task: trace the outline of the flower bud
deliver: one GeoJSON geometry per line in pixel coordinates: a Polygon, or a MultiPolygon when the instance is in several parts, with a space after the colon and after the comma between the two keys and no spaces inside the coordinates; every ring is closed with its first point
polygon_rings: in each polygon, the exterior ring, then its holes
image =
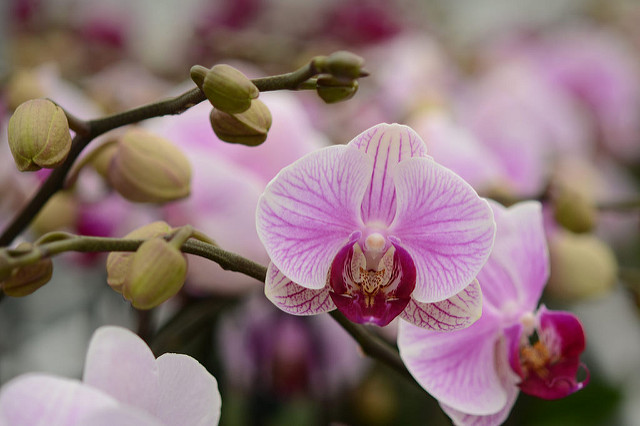
{"type": "Polygon", "coordinates": [[[122,294],[137,309],[150,309],[164,302],[176,294],[183,286],[186,278],[187,268],[187,260],[180,250],[170,244],[161,237],[157,237],[146,241],[140,246],[134,255],[129,273],[127,277],[127,283],[123,288],[122,294]]]}
{"type": "Polygon", "coordinates": [[[94,149],[89,155],[93,155],[92,156],[90,163],[94,170],[101,176],[106,180],[108,180],[108,172],[111,161],[116,153],[118,149],[117,143],[110,143],[113,141],[109,141],[94,149]]]}
{"type": "Polygon", "coordinates": [[[53,195],[34,219],[29,227],[40,235],[58,230],[71,228],[76,224],[78,215],[78,205],[74,195],[66,191],[62,191],[53,195]]]}
{"type": "Polygon", "coordinates": [[[20,171],[34,171],[43,168],[54,168],[60,165],[67,158],[71,145],[71,139],[68,122],[63,110],[52,102],[44,99],[34,99],[21,104],[14,113],[9,122],[8,129],[8,135],[9,145],[16,164],[20,171]]]}
{"type": "Polygon", "coordinates": [[[553,199],[554,217],[558,224],[571,231],[577,233],[582,233],[591,231],[595,226],[597,218],[597,210],[593,203],[585,195],[573,190],[569,188],[563,187],[553,199]]]}
{"type": "Polygon", "coordinates": [[[258,99],[252,101],[251,106],[248,110],[242,113],[232,115],[216,109],[212,110],[210,116],[211,125],[218,138],[226,142],[235,143],[251,146],[255,146],[259,145],[265,141],[272,122],[272,116],[267,106],[258,99]]]}
{"type": "MultiPolygon", "coordinates": [[[[16,268],[12,270],[8,278],[0,282],[0,286],[6,295],[14,297],[21,297],[29,295],[47,283],[51,279],[53,271],[53,265],[51,259],[47,258],[39,261],[33,264],[16,268]]],[[[22,243],[17,246],[17,250],[31,250],[32,244],[28,243],[22,243]]]]}
{"type": "MultiPolygon", "coordinates": [[[[242,113],[250,108],[253,99],[256,99],[259,95],[259,91],[249,78],[236,69],[226,64],[219,64],[210,69],[206,74],[201,88],[210,102],[217,109],[232,114],[242,113]]],[[[195,73],[195,77],[196,85],[201,76],[201,70],[198,68],[195,73]]]]}
{"type": "Polygon", "coordinates": [[[119,142],[108,169],[108,181],[123,197],[134,202],[163,203],[186,197],[190,194],[191,168],[188,160],[177,147],[167,140],[146,131],[138,129],[128,130],[119,142]]]}
{"type": "Polygon", "coordinates": [[[357,55],[347,51],[337,51],[325,58],[323,71],[330,74],[339,79],[351,80],[368,75],[362,68],[364,64],[364,59],[357,55]]]}
{"type": "Polygon", "coordinates": [[[190,70],[190,74],[191,78],[198,87],[202,90],[205,78],[207,74],[210,70],[204,66],[198,65],[194,65],[190,70]]]}
{"type": "Polygon", "coordinates": [[[549,247],[551,270],[550,278],[546,288],[547,293],[551,296],[561,300],[574,301],[593,298],[603,295],[613,287],[617,278],[617,261],[611,248],[602,241],[590,234],[575,234],[564,231],[559,231],[550,238],[549,247]]]}
{"type": "Polygon", "coordinates": [[[358,87],[358,82],[355,80],[344,80],[328,75],[320,75],[317,80],[317,94],[327,103],[335,103],[347,100],[353,97],[357,91],[358,87]]]}
{"type": "MultiPolygon", "coordinates": [[[[107,277],[107,282],[113,289],[119,293],[123,292],[122,288],[125,285],[127,276],[131,268],[131,264],[133,259],[134,253],[126,252],[111,252],[108,256],[106,261],[107,277]]],[[[126,239],[146,239],[165,236],[169,234],[172,229],[166,222],[161,221],[157,221],[134,230],[125,236],[126,239]]]]}

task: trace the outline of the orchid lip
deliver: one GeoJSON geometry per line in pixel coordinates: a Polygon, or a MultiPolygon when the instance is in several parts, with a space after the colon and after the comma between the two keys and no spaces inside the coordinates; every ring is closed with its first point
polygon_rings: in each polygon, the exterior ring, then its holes
{"type": "Polygon", "coordinates": [[[389,243],[380,233],[373,233],[366,237],[362,245],[358,242],[349,243],[340,250],[334,259],[329,274],[330,296],[338,309],[351,321],[359,323],[368,323],[384,326],[388,324],[405,309],[408,304],[416,282],[416,269],[410,256],[402,247],[389,243]]]}

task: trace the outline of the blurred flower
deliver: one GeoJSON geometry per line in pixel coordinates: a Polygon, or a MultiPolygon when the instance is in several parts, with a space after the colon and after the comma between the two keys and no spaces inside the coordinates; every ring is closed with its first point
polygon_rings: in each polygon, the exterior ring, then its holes
{"type": "Polygon", "coordinates": [[[191,357],[179,354],[165,354],[156,359],[144,341],[130,331],[120,327],[106,326],[96,331],[89,345],[82,382],[45,374],[31,373],[17,377],[5,385],[0,392],[0,424],[10,426],[39,424],[64,425],[98,425],[121,424],[154,425],[192,425],[215,424],[219,421],[221,401],[215,378],[191,357]]]}
{"type": "Polygon", "coordinates": [[[410,324],[400,323],[398,345],[403,361],[416,380],[439,401],[445,412],[458,424],[499,424],[506,419],[520,391],[545,399],[561,398],[581,389],[587,384],[588,378],[582,382],[576,381],[576,373],[581,366],[579,357],[585,347],[584,331],[578,319],[572,313],[547,310],[544,305],[535,310],[549,274],[549,261],[542,221],[541,205],[535,202],[524,202],[507,209],[492,202],[497,228],[495,244],[488,261],[478,275],[484,296],[482,317],[469,328],[444,334],[418,328],[410,324]]]}
{"type": "Polygon", "coordinates": [[[221,350],[227,379],[231,385],[245,392],[265,393],[276,398],[288,398],[306,394],[321,398],[335,396],[342,387],[358,380],[366,365],[355,342],[338,324],[327,316],[301,318],[287,315],[276,309],[263,298],[259,296],[250,298],[238,309],[221,320],[218,343],[221,350]]]}
{"type": "Polygon", "coordinates": [[[266,296],[281,309],[297,315],[311,315],[338,309],[353,322],[386,325],[397,316],[420,326],[441,330],[450,330],[467,326],[476,320],[481,296],[475,276],[486,260],[491,249],[495,230],[490,208],[465,181],[427,157],[425,144],[411,128],[399,125],[380,124],[360,134],[347,145],[329,147],[306,156],[281,171],[261,196],[257,212],[258,234],[271,258],[265,288],[266,296]]]}

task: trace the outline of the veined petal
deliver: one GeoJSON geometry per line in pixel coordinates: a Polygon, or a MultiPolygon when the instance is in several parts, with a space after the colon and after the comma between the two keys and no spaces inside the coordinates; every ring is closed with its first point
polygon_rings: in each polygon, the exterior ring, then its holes
{"type": "Polygon", "coordinates": [[[170,353],[165,353],[158,358],[160,394],[154,414],[167,425],[214,425],[218,423],[220,417],[221,399],[216,379],[196,360],[186,355],[170,353]]]}
{"type": "Polygon", "coordinates": [[[482,311],[482,293],[477,280],[473,280],[469,285],[454,296],[450,298],[439,302],[431,303],[426,303],[418,302],[412,299],[404,310],[400,315],[402,319],[419,327],[435,331],[452,331],[467,328],[480,318],[482,311]]]}
{"type": "Polygon", "coordinates": [[[417,281],[413,296],[417,301],[425,303],[441,301],[455,295],[467,286],[476,276],[488,258],[493,244],[495,229],[492,212],[485,200],[480,198],[471,186],[454,173],[427,158],[412,158],[397,165],[395,178],[397,201],[397,214],[389,232],[400,240],[400,244],[409,252],[415,263],[417,271],[417,281]]]}
{"type": "Polygon", "coordinates": [[[41,374],[31,374],[18,376],[4,386],[0,395],[0,424],[4,426],[21,425],[34,425],[69,426],[77,424],[85,417],[97,410],[119,407],[119,403],[112,397],[98,390],[85,385],[78,381],[41,374]]]}
{"type": "Polygon", "coordinates": [[[97,411],[82,419],[78,426],[112,426],[116,425],[121,426],[164,426],[167,424],[161,422],[144,411],[130,407],[121,405],[118,407],[111,407],[97,411]]]}
{"type": "Polygon", "coordinates": [[[496,346],[500,339],[500,321],[498,315],[490,309],[484,309],[481,319],[468,328],[451,332],[437,332],[420,328],[406,322],[400,322],[398,333],[398,346],[400,355],[408,370],[421,386],[441,403],[461,412],[477,415],[493,414],[502,409],[507,402],[507,392],[496,370],[496,346]]]}
{"type": "Polygon", "coordinates": [[[349,146],[354,147],[368,155],[373,161],[373,168],[370,181],[361,205],[362,218],[364,223],[373,222],[379,222],[388,226],[393,220],[396,214],[396,200],[395,187],[393,179],[395,167],[399,162],[415,156],[426,157],[426,145],[414,130],[407,126],[396,124],[388,124],[384,123],[373,127],[360,134],[350,142],[349,146]]]}
{"type": "Polygon", "coordinates": [[[271,262],[268,267],[265,285],[265,294],[268,299],[280,309],[290,314],[297,315],[313,315],[327,312],[335,309],[336,307],[331,298],[329,292],[331,287],[327,286],[320,289],[310,289],[299,285],[293,282],[281,273],[275,265],[271,262]]]}
{"type": "Polygon", "coordinates": [[[101,390],[124,403],[132,405],[151,413],[155,411],[158,394],[158,368],[155,357],[144,341],[134,333],[124,328],[112,326],[106,326],[98,329],[94,334],[90,342],[86,358],[83,379],[84,383],[101,390]]]}
{"type": "Polygon", "coordinates": [[[338,250],[344,246],[353,232],[362,227],[360,216],[360,206],[371,172],[371,161],[364,153],[347,146],[332,146],[307,155],[281,171],[269,184],[259,201],[256,215],[258,234],[272,261],[288,278],[304,287],[318,289],[324,287],[331,263],[338,250]]]}
{"type": "Polygon", "coordinates": [[[527,201],[515,205],[509,208],[504,207],[495,202],[489,203],[493,211],[496,224],[496,236],[494,246],[490,256],[486,263],[478,275],[486,301],[498,309],[505,310],[508,303],[512,307],[508,309],[517,308],[519,312],[534,312],[549,274],[549,261],[547,245],[542,220],[541,204],[536,201],[527,201]]]}

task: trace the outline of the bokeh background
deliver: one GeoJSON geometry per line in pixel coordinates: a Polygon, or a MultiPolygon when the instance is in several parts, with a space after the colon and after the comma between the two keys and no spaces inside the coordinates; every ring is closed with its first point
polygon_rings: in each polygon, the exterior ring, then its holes
{"type": "MultiPolygon", "coordinates": [[[[370,76],[361,80],[358,95],[342,104],[327,105],[313,92],[264,93],[260,97],[271,110],[274,124],[263,147],[228,146],[215,137],[208,122],[209,105],[200,105],[179,116],[149,120],[141,125],[177,143],[192,160],[194,175],[191,198],[164,206],[132,204],[119,197],[93,169],[84,170],[76,187],[55,197],[21,238],[29,241],[54,228],[87,235],[122,236],[137,226],[162,218],[175,226],[190,222],[228,249],[265,264],[268,260],[255,234],[254,209],[260,192],[277,171],[306,153],[329,144],[344,143],[379,121],[409,124],[422,136],[435,159],[467,179],[480,194],[509,204],[527,198],[544,202],[552,275],[543,300],[550,308],[573,310],[584,322],[588,346],[583,358],[592,373],[588,388],[560,401],[541,401],[521,394],[507,425],[640,425],[640,204],[640,2],[633,0],[558,0],[551,2],[492,0],[461,1],[273,0],[5,0],[0,3],[0,227],[4,227],[44,179],[44,173],[18,173],[6,143],[6,123],[12,111],[27,98],[49,97],[80,118],[90,119],[167,97],[193,87],[188,77],[192,64],[231,63],[252,77],[292,71],[314,56],[347,49],[364,57],[370,76]]],[[[118,324],[137,330],[158,354],[169,351],[192,354],[218,378],[223,398],[222,425],[450,424],[431,397],[387,368],[363,357],[354,342],[329,317],[299,318],[282,314],[263,297],[260,283],[192,257],[186,288],[175,298],[153,311],[138,312],[106,285],[105,255],[67,255],[56,258],[53,280],[29,298],[0,300],[0,384],[26,371],[46,371],[79,378],[89,337],[101,324],[118,324]]],[[[394,325],[376,330],[394,345],[394,325]]],[[[117,137],[117,130],[91,145],[117,137]]]]}

